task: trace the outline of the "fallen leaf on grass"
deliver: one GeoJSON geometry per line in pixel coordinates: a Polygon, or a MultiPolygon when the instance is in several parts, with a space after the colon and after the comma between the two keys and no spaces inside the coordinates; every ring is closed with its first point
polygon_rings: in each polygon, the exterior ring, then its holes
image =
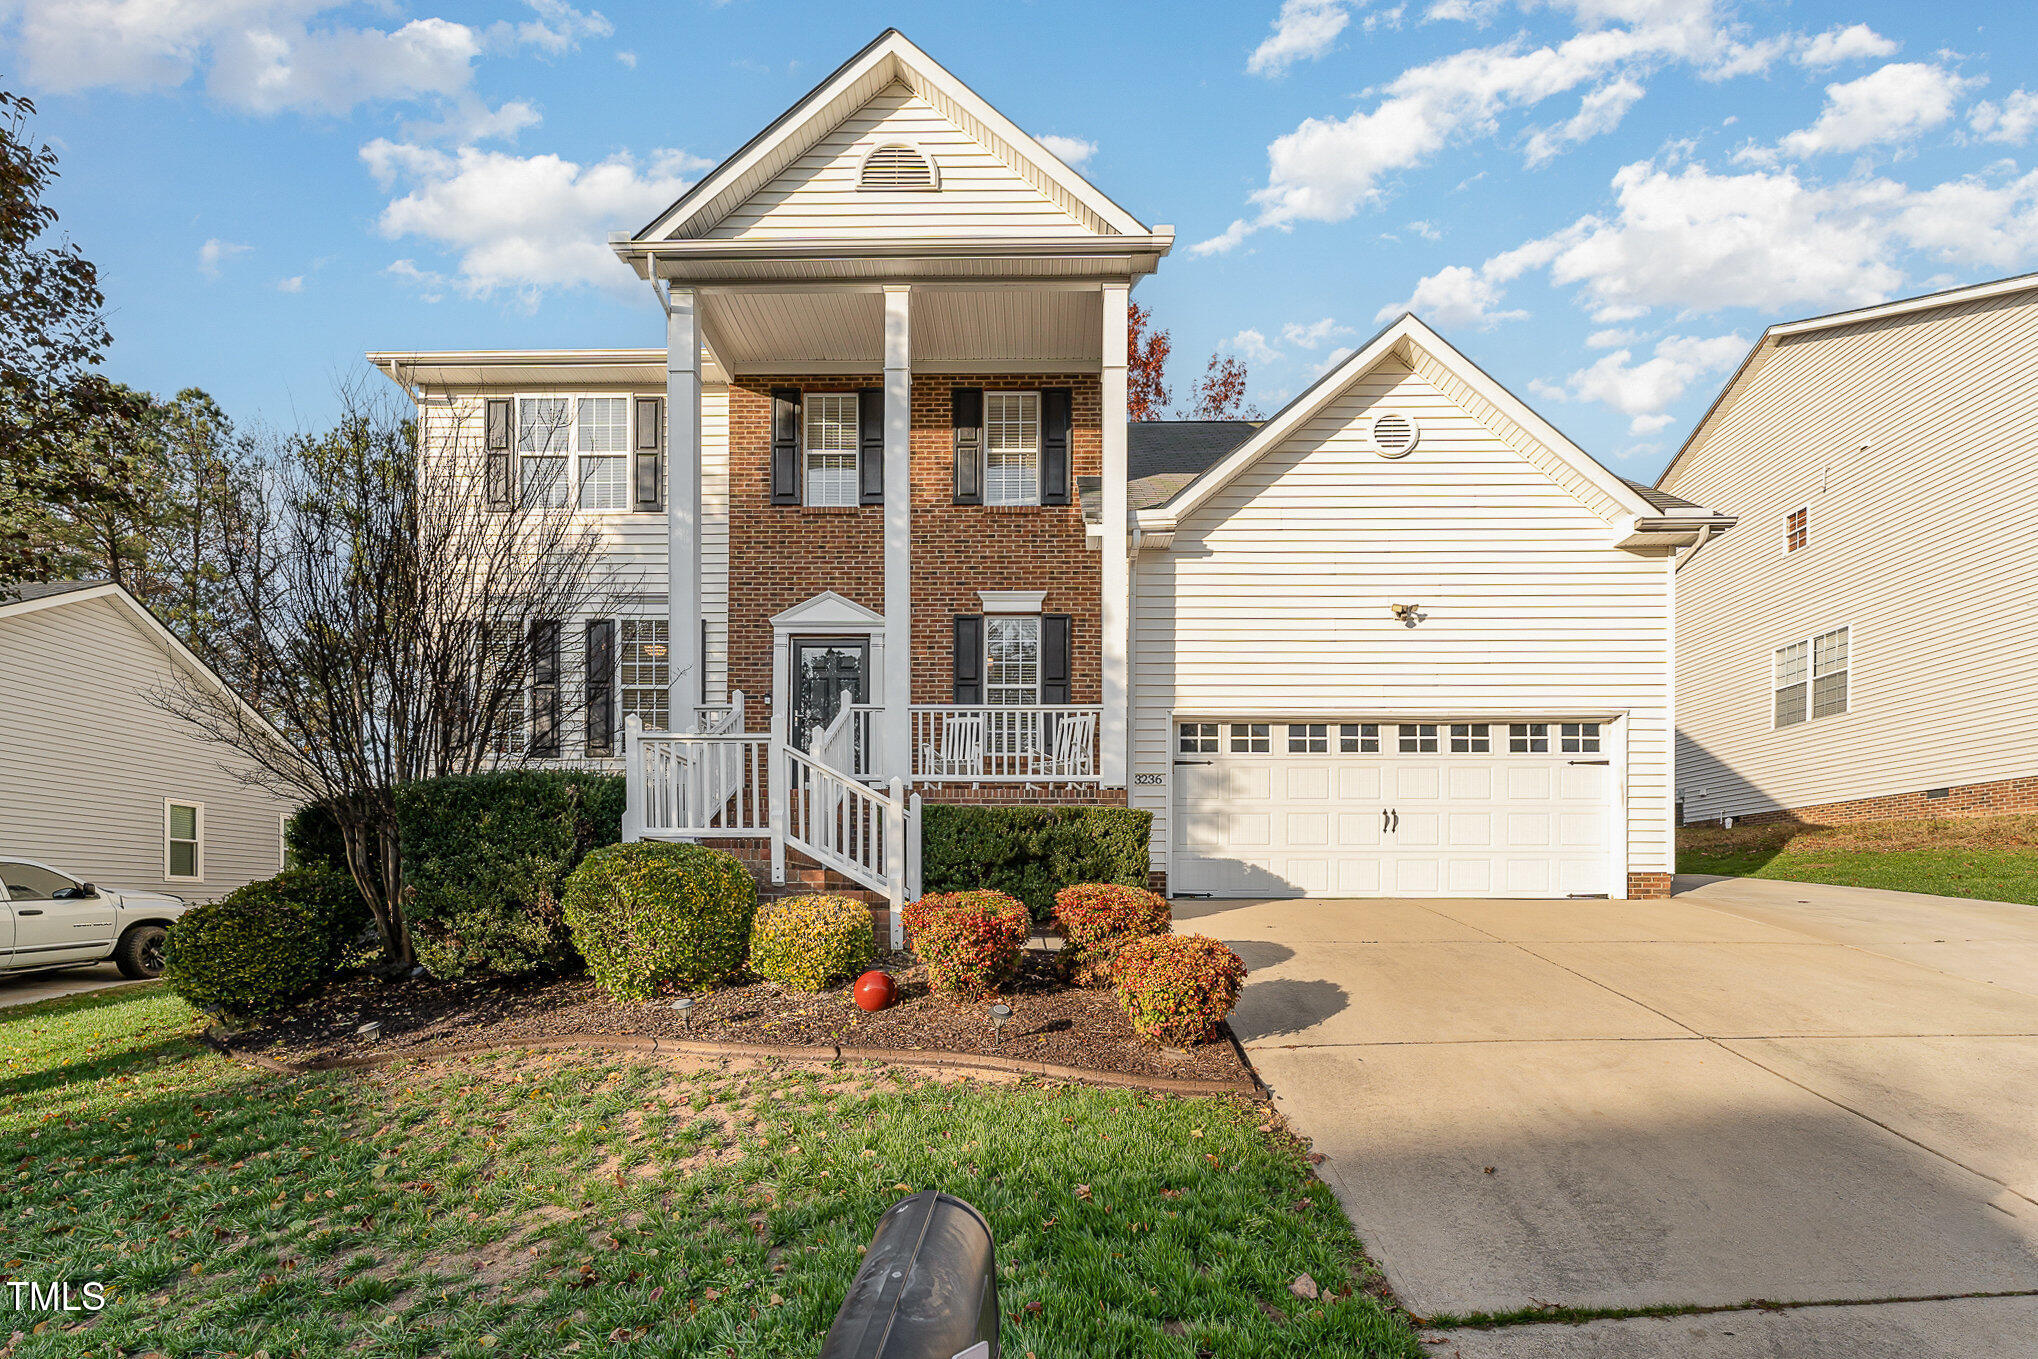
{"type": "Polygon", "coordinates": [[[1311,1276],[1306,1272],[1299,1275],[1289,1286],[1290,1291],[1298,1297],[1307,1300],[1314,1300],[1320,1295],[1318,1286],[1311,1276]]]}

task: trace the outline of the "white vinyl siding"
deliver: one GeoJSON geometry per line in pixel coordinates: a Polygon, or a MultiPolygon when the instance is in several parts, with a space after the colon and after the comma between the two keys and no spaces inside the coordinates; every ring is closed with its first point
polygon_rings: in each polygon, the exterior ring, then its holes
{"type": "Polygon", "coordinates": [[[41,609],[0,622],[0,673],[6,676],[6,700],[0,703],[0,818],[7,854],[40,861],[109,889],[170,891],[200,901],[276,872],[278,818],[294,810],[293,801],[243,784],[231,771],[235,759],[150,703],[148,695],[175,682],[173,662],[122,608],[103,599],[41,609]],[[202,808],[202,884],[168,878],[166,799],[202,808]]]}
{"type": "Polygon", "coordinates": [[[1174,716],[1264,713],[1375,720],[1384,754],[1398,754],[1404,724],[1447,752],[1451,720],[1488,724],[1561,718],[1601,722],[1603,754],[1625,780],[1616,799],[1628,822],[1614,849],[1633,873],[1671,870],[1670,557],[1618,550],[1615,507],[1592,485],[1512,427],[1503,439],[1496,414],[1447,395],[1430,377],[1388,357],[1179,524],[1170,551],[1140,553],[1134,581],[1134,773],[1162,778],[1131,788],[1132,804],[1153,812],[1155,865],[1169,852],[1174,716]],[[1405,459],[1385,460],[1370,448],[1370,418],[1388,409],[1413,417],[1423,430],[1420,446],[1405,459]],[[1418,601],[1428,619],[1408,630],[1390,613],[1391,603],[1418,601]]]}
{"type": "Polygon", "coordinates": [[[805,504],[811,507],[845,507],[858,505],[858,399],[855,393],[808,393],[804,398],[804,432],[803,441],[805,504]]]}
{"type": "Polygon", "coordinates": [[[1040,446],[1039,397],[1037,393],[989,392],[985,394],[985,466],[984,503],[988,505],[1031,505],[1039,503],[1039,450],[1040,446]]]}
{"type": "Polygon", "coordinates": [[[2038,500],[2038,291],[1786,338],[1761,352],[1665,483],[1665,489],[1740,516],[1741,525],[1704,549],[1678,575],[1678,785],[1689,821],[1813,807],[2038,774],[2038,685],[2029,681],[2038,629],[2038,562],[2028,548],[2030,512],[2038,500]],[[1842,619],[1849,625],[1846,711],[1778,728],[1759,677],[1777,645],[1829,631],[1842,619]],[[1776,526],[1808,503],[1808,549],[1780,551],[1776,526]]]}

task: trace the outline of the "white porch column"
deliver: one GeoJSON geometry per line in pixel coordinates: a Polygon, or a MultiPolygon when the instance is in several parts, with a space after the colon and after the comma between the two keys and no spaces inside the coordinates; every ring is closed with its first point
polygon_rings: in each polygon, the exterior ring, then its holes
{"type": "Polygon", "coordinates": [[[698,304],[694,290],[674,286],[667,292],[667,462],[669,699],[672,731],[694,731],[696,710],[703,694],[702,616],[700,578],[701,373],[698,304]]]}
{"type": "Polygon", "coordinates": [[[1122,788],[1128,785],[1130,665],[1130,591],[1126,433],[1128,285],[1114,283],[1103,286],[1101,396],[1102,493],[1101,640],[1102,669],[1099,771],[1104,788],[1122,788]]]}
{"type": "Polygon", "coordinates": [[[873,772],[882,776],[911,779],[912,609],[910,287],[895,284],[884,289],[884,609],[886,633],[882,667],[883,724],[880,742],[882,755],[873,772]]]}

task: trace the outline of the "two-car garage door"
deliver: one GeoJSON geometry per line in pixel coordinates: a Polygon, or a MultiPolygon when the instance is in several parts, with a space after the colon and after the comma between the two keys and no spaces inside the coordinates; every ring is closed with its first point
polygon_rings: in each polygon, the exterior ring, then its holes
{"type": "Polygon", "coordinates": [[[1175,835],[1170,878],[1176,892],[1222,896],[1432,896],[1552,897],[1613,894],[1614,780],[1608,727],[1595,721],[1486,721],[1473,722],[1185,721],[1176,725],[1175,835]]]}

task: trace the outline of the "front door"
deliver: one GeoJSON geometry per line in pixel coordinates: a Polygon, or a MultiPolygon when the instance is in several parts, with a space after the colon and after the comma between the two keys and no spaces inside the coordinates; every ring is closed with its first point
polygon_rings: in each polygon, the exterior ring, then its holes
{"type": "Polygon", "coordinates": [[[859,704],[869,701],[867,683],[869,645],[867,639],[794,638],[791,644],[792,686],[790,728],[790,741],[796,750],[806,753],[814,736],[837,716],[845,690],[851,695],[851,702],[859,704]]]}

